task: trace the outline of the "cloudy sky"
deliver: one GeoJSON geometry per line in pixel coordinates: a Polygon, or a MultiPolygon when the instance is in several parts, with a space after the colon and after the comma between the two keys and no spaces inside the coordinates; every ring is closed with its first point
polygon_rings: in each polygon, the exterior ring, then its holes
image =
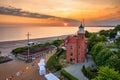
{"type": "Polygon", "coordinates": [[[0,0],[0,24],[19,24],[17,23],[24,24],[31,24],[48,25],[77,25],[81,22],[80,21],[84,19],[86,25],[89,26],[100,26],[105,25],[105,26],[109,25],[113,26],[114,25],[120,24],[120,0],[0,0]]]}

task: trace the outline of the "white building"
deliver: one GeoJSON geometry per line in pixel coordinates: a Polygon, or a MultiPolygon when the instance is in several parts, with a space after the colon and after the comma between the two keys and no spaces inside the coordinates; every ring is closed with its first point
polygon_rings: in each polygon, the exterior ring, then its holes
{"type": "Polygon", "coordinates": [[[120,30],[118,31],[117,32],[116,38],[120,37],[120,30]]]}
{"type": "Polygon", "coordinates": [[[39,74],[41,75],[45,75],[46,73],[45,62],[44,58],[43,60],[42,58],[38,64],[39,74]]]}
{"type": "Polygon", "coordinates": [[[54,75],[55,74],[50,73],[48,74],[46,74],[45,77],[46,80],[61,80],[54,75]]]}

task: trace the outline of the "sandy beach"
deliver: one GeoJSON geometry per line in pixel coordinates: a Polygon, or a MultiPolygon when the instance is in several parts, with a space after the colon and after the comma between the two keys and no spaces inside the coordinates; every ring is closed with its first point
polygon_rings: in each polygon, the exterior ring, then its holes
{"type": "MultiPolygon", "coordinates": [[[[26,46],[27,44],[27,40],[18,40],[16,41],[10,41],[0,42],[0,51],[2,52],[1,55],[6,56],[10,54],[13,49],[20,47],[26,46]]],[[[41,44],[48,42],[50,42],[57,39],[62,39],[66,37],[64,36],[58,36],[54,37],[42,38],[33,39],[30,39],[30,42],[39,43],[43,43],[41,44]]]]}
{"type": "MultiPolygon", "coordinates": [[[[20,71],[22,69],[31,64],[32,63],[26,63],[23,61],[17,59],[13,59],[15,60],[6,63],[0,64],[0,80],[4,80],[11,75],[16,74],[16,72],[20,71]]],[[[14,41],[0,42],[0,51],[2,52],[1,56],[2,55],[6,56],[10,54],[12,50],[18,47],[21,47],[26,46],[27,42],[27,40],[20,40],[18,41],[14,41]]],[[[44,80],[44,77],[39,75],[37,68],[38,67],[34,67],[32,68],[26,72],[22,75],[18,77],[14,77],[14,79],[12,80],[44,80]]],[[[60,39],[64,38],[66,36],[61,36],[57,37],[53,37],[45,38],[33,39],[29,40],[36,43],[41,43],[50,42],[59,38],[60,39]]],[[[38,63],[41,58],[40,56],[36,61],[37,61],[38,63]]]]}

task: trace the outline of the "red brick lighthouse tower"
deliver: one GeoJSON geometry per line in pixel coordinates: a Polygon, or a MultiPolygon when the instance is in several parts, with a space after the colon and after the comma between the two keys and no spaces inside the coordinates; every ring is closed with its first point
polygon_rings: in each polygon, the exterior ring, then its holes
{"type": "Polygon", "coordinates": [[[66,59],[68,62],[79,63],[83,63],[85,60],[86,51],[87,47],[85,37],[84,25],[83,27],[82,23],[79,27],[79,29],[77,33],[78,34],[73,36],[69,36],[65,39],[66,51],[66,59]]]}
{"type": "Polygon", "coordinates": [[[85,35],[84,26],[81,24],[79,27],[79,29],[77,35],[78,38],[77,43],[77,54],[78,60],[77,58],[78,62],[80,62],[80,63],[85,61],[86,48],[85,35]]]}

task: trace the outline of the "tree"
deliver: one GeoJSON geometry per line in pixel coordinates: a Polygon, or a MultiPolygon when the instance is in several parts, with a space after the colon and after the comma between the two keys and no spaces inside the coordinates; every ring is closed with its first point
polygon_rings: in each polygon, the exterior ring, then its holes
{"type": "Polygon", "coordinates": [[[120,38],[119,36],[116,40],[116,42],[115,42],[119,49],[120,47],[120,38]]]}
{"type": "Polygon", "coordinates": [[[103,35],[107,37],[109,36],[109,31],[107,30],[102,30],[98,33],[101,35],[103,35]]]}
{"type": "Polygon", "coordinates": [[[98,42],[100,43],[95,44],[92,48],[90,52],[92,55],[94,59],[95,59],[95,58],[99,51],[100,51],[105,48],[106,48],[104,44],[102,42],[98,42]]]}
{"type": "Polygon", "coordinates": [[[120,80],[120,75],[116,70],[115,72],[114,68],[110,68],[106,66],[104,67],[100,67],[98,71],[98,76],[91,80],[120,80]]]}
{"type": "Polygon", "coordinates": [[[96,34],[92,34],[88,40],[88,46],[89,52],[91,50],[93,46],[99,42],[104,42],[108,39],[104,36],[97,36],[96,34]]]}
{"type": "Polygon", "coordinates": [[[97,36],[96,34],[92,34],[92,35],[88,40],[88,44],[89,52],[93,46],[97,43],[100,42],[100,41],[97,36]]]}
{"type": "Polygon", "coordinates": [[[107,41],[107,37],[103,35],[102,35],[100,36],[99,37],[102,42],[103,42],[107,41]]]}
{"type": "Polygon", "coordinates": [[[93,34],[87,31],[85,31],[85,37],[89,38],[89,37],[93,34]]]}
{"type": "Polygon", "coordinates": [[[116,31],[120,30],[120,25],[117,25],[114,30],[116,31]]]}
{"type": "Polygon", "coordinates": [[[108,62],[105,64],[112,68],[115,68],[115,70],[119,70],[120,72],[120,60],[116,54],[112,55],[106,62],[108,62]]]}
{"type": "Polygon", "coordinates": [[[120,59],[120,48],[119,48],[116,54],[120,59]]]}
{"type": "Polygon", "coordinates": [[[115,38],[116,34],[116,31],[114,30],[110,30],[109,33],[109,37],[111,38],[115,38]]]}
{"type": "Polygon", "coordinates": [[[95,61],[98,66],[102,66],[106,65],[107,61],[109,58],[110,57],[114,54],[110,49],[106,48],[102,49],[97,55],[96,54],[95,61]]]}

